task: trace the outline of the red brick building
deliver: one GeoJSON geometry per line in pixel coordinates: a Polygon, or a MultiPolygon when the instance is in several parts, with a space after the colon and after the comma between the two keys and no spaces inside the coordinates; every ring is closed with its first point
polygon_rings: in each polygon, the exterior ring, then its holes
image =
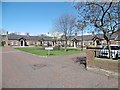
{"type": "MultiPolygon", "coordinates": [[[[65,41],[64,36],[60,36],[62,37],[58,39],[54,37],[43,36],[45,37],[38,36],[22,35],[12,34],[8,34],[6,35],[2,35],[2,41],[4,41],[6,46],[8,45],[13,46],[30,46],[41,45],[52,46],[59,45],[64,47],[65,41]]],[[[85,47],[93,45],[95,46],[100,45],[105,45],[106,43],[105,38],[104,40],[103,34],[95,34],[93,33],[90,35],[76,36],[78,35],[68,37],[67,43],[69,47],[80,48],[81,48],[82,44],[82,37],[83,39],[83,47],[85,47]]],[[[117,33],[114,33],[110,39],[112,45],[113,44],[119,44],[120,46],[120,31],[117,31],[117,33]]]]}

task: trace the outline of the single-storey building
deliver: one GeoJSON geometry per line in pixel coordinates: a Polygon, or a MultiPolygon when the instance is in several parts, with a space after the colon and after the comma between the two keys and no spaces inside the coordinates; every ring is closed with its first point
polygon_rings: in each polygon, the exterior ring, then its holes
{"type": "MultiPolygon", "coordinates": [[[[34,46],[38,45],[43,46],[50,46],[55,47],[53,46],[59,45],[64,47],[65,43],[65,39],[64,36],[60,36],[62,37],[58,39],[56,37],[40,36],[30,36],[29,34],[25,35],[19,35],[12,33],[11,34],[3,35],[2,36],[2,42],[4,42],[5,46],[9,46],[7,45],[14,46],[34,46]]],[[[71,47],[77,48],[75,47],[77,47],[81,48],[82,46],[82,40],[83,42],[83,47],[89,46],[92,45],[96,46],[98,45],[102,45],[106,44],[106,42],[103,36],[103,34],[96,34],[96,35],[93,33],[90,35],[77,36],[76,33],[74,36],[70,36],[66,39],[68,39],[67,42],[68,46],[71,47]]],[[[119,44],[120,46],[120,31],[118,32],[113,34],[111,38],[110,37],[111,44],[119,44]]]]}
{"type": "MultiPolygon", "coordinates": [[[[85,47],[93,45],[95,46],[100,45],[106,45],[106,41],[103,36],[103,34],[98,34],[94,35],[96,34],[92,34],[90,35],[76,36],[72,36],[68,38],[68,44],[67,42],[68,46],[75,47],[82,47],[82,43],[84,48],[85,47]],[[83,39],[83,44],[82,42],[83,39]]],[[[120,37],[119,39],[120,35],[120,34],[116,33],[115,33],[111,36],[110,40],[111,44],[119,44],[120,46],[120,37]]]]}
{"type": "Polygon", "coordinates": [[[18,35],[14,33],[10,33],[12,34],[2,35],[2,42],[3,42],[5,46],[34,46],[39,45],[43,46],[41,45],[48,46],[54,46],[55,45],[55,41],[53,37],[43,36],[30,36],[29,34],[27,35],[18,35]]]}

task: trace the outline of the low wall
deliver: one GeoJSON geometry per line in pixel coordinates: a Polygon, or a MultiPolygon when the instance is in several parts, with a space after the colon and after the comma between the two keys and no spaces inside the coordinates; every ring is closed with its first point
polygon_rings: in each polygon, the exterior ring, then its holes
{"type": "Polygon", "coordinates": [[[87,67],[98,68],[98,69],[102,69],[114,72],[118,73],[118,62],[119,64],[118,60],[107,59],[103,58],[95,58],[94,55],[95,54],[94,51],[96,49],[87,49],[86,53],[87,63],[87,67]]]}
{"type": "Polygon", "coordinates": [[[90,67],[94,67],[94,50],[96,49],[87,49],[86,52],[87,66],[90,67]]]}

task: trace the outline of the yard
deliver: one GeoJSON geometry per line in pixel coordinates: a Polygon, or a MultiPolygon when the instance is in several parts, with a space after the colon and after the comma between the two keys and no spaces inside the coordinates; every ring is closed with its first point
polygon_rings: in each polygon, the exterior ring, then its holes
{"type": "MultiPolygon", "coordinates": [[[[116,78],[111,78],[113,77],[108,78],[108,76],[103,75],[89,71],[84,69],[79,65],[75,63],[72,62],[73,58],[77,57],[81,57],[85,54],[79,54],[67,56],[49,57],[46,58],[40,57],[22,52],[18,52],[18,51],[10,47],[4,47],[2,50],[3,53],[1,53],[3,58],[2,59],[2,65],[3,63],[2,69],[3,73],[2,71],[3,78],[2,76],[2,87],[5,88],[117,88],[118,86],[118,79],[116,78]]],[[[40,49],[38,48],[27,48],[33,50],[35,49],[40,49]]],[[[43,51],[39,50],[37,51],[41,52],[43,51]]],[[[77,52],[80,53],[81,51],[77,52]]],[[[24,49],[26,49],[25,47],[24,49]]],[[[64,50],[63,51],[64,53],[64,50]]]]}
{"type": "MultiPolygon", "coordinates": [[[[47,56],[48,55],[48,51],[46,50],[42,50],[41,48],[33,47],[24,47],[22,48],[15,48],[15,49],[23,51],[34,54],[42,56],[47,56]]],[[[66,51],[65,53],[64,49],[59,49],[61,50],[54,50],[50,51],[50,56],[54,56],[65,55],[76,54],[85,52],[86,51],[82,51],[77,49],[68,49],[67,53],[66,51]]]]}

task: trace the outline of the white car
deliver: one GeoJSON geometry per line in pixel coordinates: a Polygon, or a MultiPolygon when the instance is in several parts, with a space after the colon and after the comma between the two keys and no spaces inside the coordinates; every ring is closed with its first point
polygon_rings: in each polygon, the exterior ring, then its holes
{"type": "MultiPolygon", "coordinates": [[[[117,59],[120,58],[120,46],[118,45],[110,45],[111,51],[110,50],[111,54],[111,55],[113,59],[117,59]]],[[[105,46],[100,50],[99,57],[105,57],[109,58],[110,55],[108,46],[105,46]]]]}

